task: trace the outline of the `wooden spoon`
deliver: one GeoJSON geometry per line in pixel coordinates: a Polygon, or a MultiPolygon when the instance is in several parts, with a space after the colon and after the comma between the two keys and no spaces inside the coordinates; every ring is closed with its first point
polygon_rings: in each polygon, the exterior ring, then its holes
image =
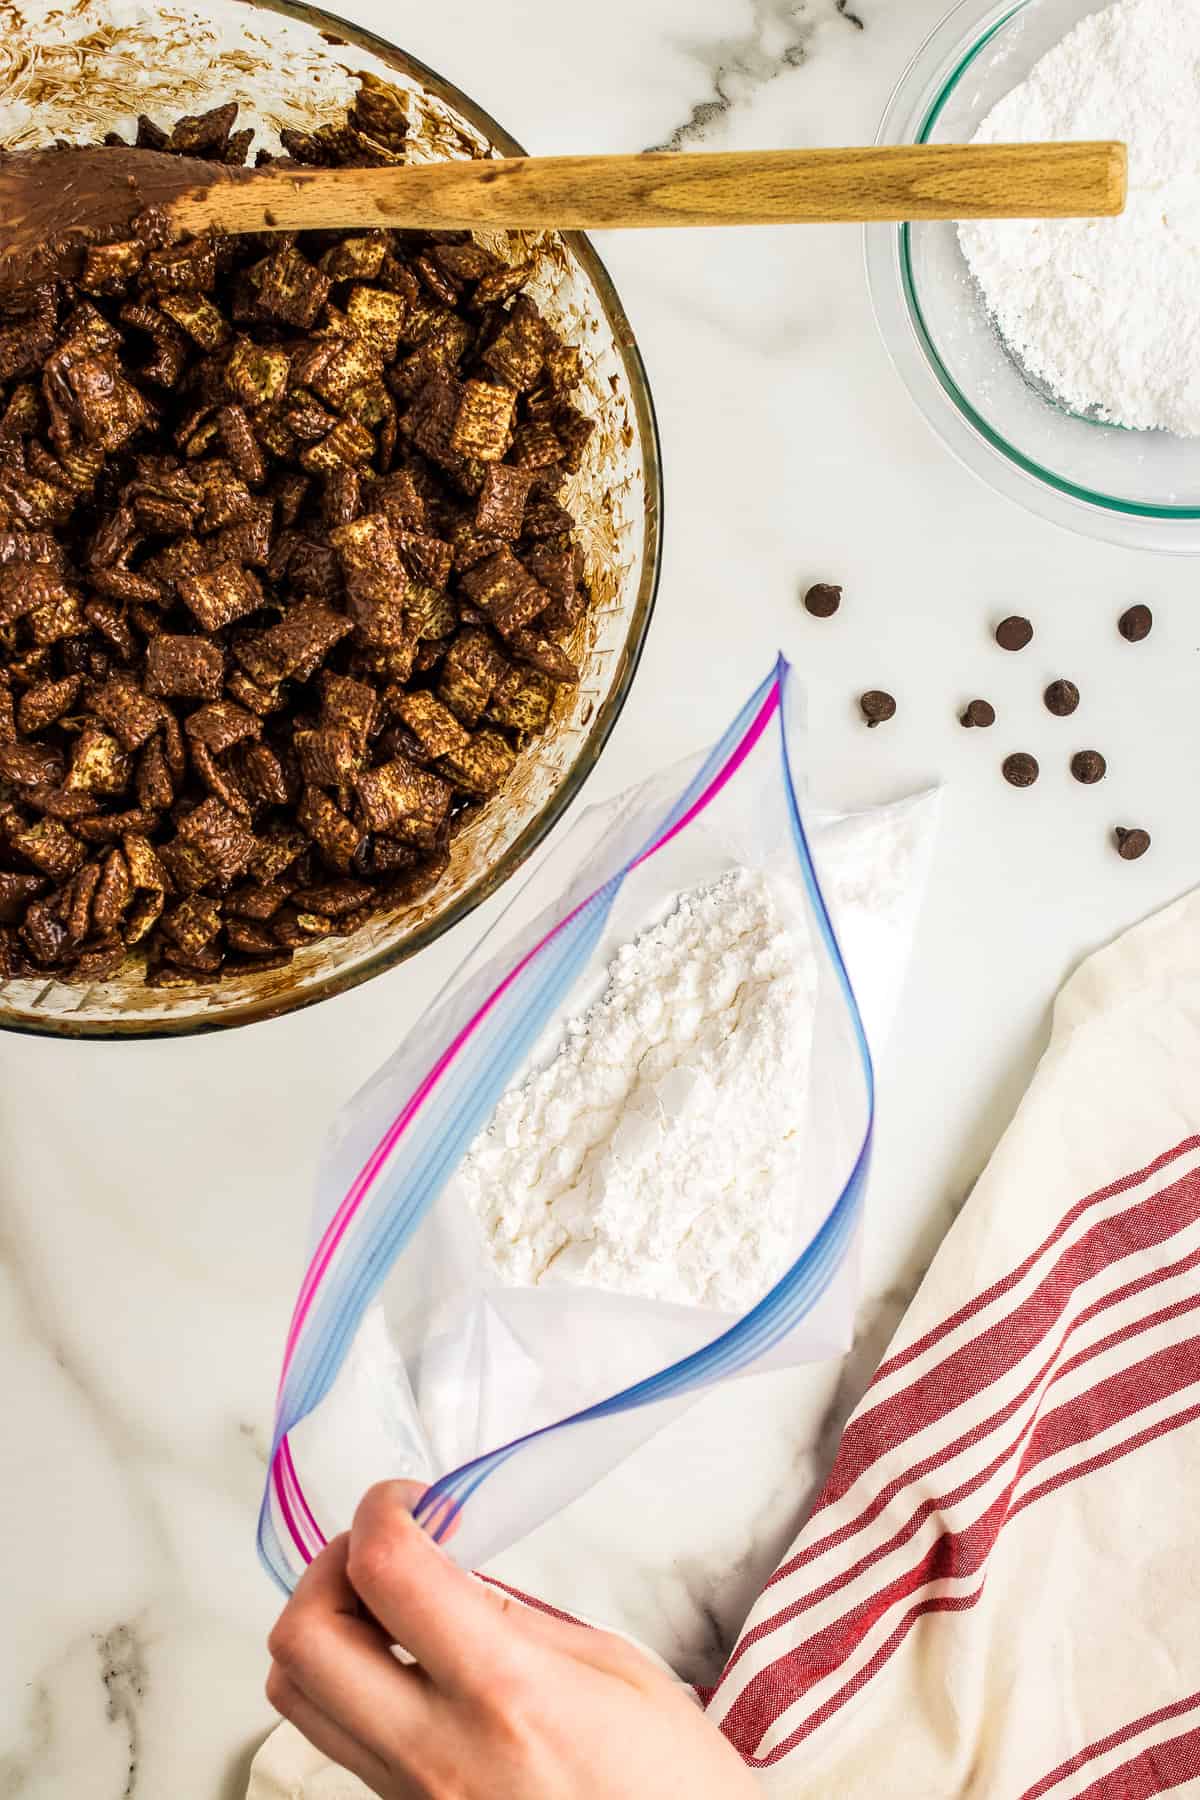
{"type": "Polygon", "coordinates": [[[0,289],[78,267],[84,245],[128,236],[138,215],[155,208],[168,235],[328,228],[525,229],[644,227],[927,219],[1107,216],[1123,210],[1126,187],[1126,146],[1111,141],[1003,145],[935,145],[724,153],[453,160],[401,167],[324,169],[280,161],[252,170],[148,151],[118,148],[50,150],[0,156],[0,289]]]}

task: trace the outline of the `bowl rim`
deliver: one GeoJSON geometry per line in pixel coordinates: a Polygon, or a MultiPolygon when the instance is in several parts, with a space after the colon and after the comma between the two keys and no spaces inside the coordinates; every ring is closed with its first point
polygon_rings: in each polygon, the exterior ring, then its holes
{"type": "MultiPolygon", "coordinates": [[[[1200,505],[1170,506],[1125,499],[1071,481],[1021,451],[981,414],[946,368],[927,327],[913,271],[911,224],[871,225],[863,233],[868,284],[875,320],[889,357],[925,419],[960,462],[979,477],[1031,510],[1064,527],[1125,546],[1179,554],[1200,552],[1200,505]]],[[[890,94],[876,137],[877,143],[926,142],[949,99],[978,56],[1002,29],[1038,0],[957,0],[912,55],[890,94]]],[[[1118,429],[1088,419],[1095,429],[1118,429]]]]}
{"type": "MultiPolygon", "coordinates": [[[[140,1018],[90,1018],[85,1012],[40,1016],[7,1006],[0,983],[0,1031],[59,1039],[139,1042],[229,1030],[286,1016],[349,991],[408,960],[464,920],[514,876],[542,844],[578,796],[595,767],[624,708],[643,653],[655,609],[662,571],[663,482],[660,432],[648,374],[631,325],[607,268],[586,233],[568,230],[559,234],[593,285],[628,375],[643,457],[643,565],[629,630],[621,652],[621,667],[587,728],[587,735],[563,779],[505,853],[461,895],[403,941],[384,945],[354,966],[333,969],[291,992],[247,999],[222,1013],[140,1018]]],[[[279,14],[320,30],[331,42],[369,52],[449,105],[508,158],[529,153],[487,110],[419,58],[371,30],[305,0],[237,0],[250,11],[279,14]]],[[[199,11],[204,0],[188,0],[199,11]]]]}

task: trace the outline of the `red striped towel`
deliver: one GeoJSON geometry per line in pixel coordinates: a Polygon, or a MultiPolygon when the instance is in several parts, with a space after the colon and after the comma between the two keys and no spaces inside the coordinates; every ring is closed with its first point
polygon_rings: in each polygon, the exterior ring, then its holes
{"type": "MultiPolygon", "coordinates": [[[[1084,965],[1059,996],[1051,1045],[1017,1117],[944,1244],[846,1433],[816,1509],[749,1616],[708,1709],[773,1795],[795,1800],[1141,1800],[1158,1792],[1200,1793],[1200,894],[1142,926],[1084,965]]],[[[314,1763],[311,1784],[253,1786],[252,1795],[348,1796],[366,1791],[314,1763]]]]}
{"type": "Polygon", "coordinates": [[[773,1794],[861,1800],[986,1796],[988,1800],[1129,1800],[1170,1790],[1200,1790],[1200,896],[1145,924],[1083,966],[1058,998],[1051,1046],[1017,1117],[944,1245],[844,1436],[816,1510],[754,1607],[708,1708],[773,1794]]]}

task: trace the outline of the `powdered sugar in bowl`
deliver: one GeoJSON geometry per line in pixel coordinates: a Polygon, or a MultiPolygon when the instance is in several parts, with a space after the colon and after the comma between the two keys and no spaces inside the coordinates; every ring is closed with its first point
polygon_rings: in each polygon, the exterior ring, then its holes
{"type": "MultiPolygon", "coordinates": [[[[955,224],[923,222],[909,226],[879,225],[867,229],[867,268],[875,312],[888,352],[923,416],[957,457],[990,485],[1040,515],[1086,535],[1132,547],[1180,553],[1200,553],[1200,438],[1163,430],[1129,429],[1068,407],[1045,382],[1036,381],[1004,344],[966,259],[955,224]]],[[[880,142],[969,142],[989,115],[1080,22],[1103,10],[1098,0],[961,0],[918,51],[896,88],[879,131],[880,142]]],[[[1102,123],[1098,113],[1087,129],[1070,135],[1130,136],[1131,183],[1137,180],[1138,149],[1127,118],[1102,123]]],[[[1177,327],[1195,334],[1191,309],[1177,327]]]]}

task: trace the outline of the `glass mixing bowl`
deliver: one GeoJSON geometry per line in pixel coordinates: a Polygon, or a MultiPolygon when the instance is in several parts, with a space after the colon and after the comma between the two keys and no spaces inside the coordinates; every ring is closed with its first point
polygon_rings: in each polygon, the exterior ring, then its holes
{"type": "MultiPolygon", "coordinates": [[[[1086,535],[1141,549],[1190,553],[1200,552],[1200,440],[1106,425],[1070,413],[1027,379],[1001,342],[960,250],[954,223],[868,226],[866,236],[868,280],[879,328],[891,358],[923,416],[960,460],[993,487],[1046,518],[1086,535]]],[[[881,143],[968,142],[988,112],[1081,18],[1098,10],[1098,0],[962,0],[919,49],[892,95],[877,138],[881,143]]]]}
{"type": "MultiPolygon", "coordinates": [[[[577,689],[560,689],[551,728],[524,753],[505,792],[473,813],[455,840],[449,870],[429,898],[396,914],[379,916],[352,937],[302,949],[287,969],[176,989],[147,989],[135,967],[111,981],[83,988],[46,980],[9,982],[0,987],[0,1027],[73,1037],[118,1037],[184,1033],[267,1019],[346,990],[414,954],[471,911],[519,868],[575,797],[599,755],[628,694],[651,617],[659,574],[661,490],[657,435],[651,395],[633,334],[607,272],[585,236],[569,233],[537,239],[538,273],[529,290],[562,336],[583,346],[587,373],[576,402],[598,420],[583,463],[566,497],[576,516],[594,600],[571,648],[583,672],[577,689]]],[[[241,124],[255,124],[259,142],[276,149],[281,126],[306,128],[341,117],[356,90],[353,73],[366,68],[406,96],[415,159],[524,154],[514,138],[449,82],[375,35],[310,6],[273,0],[209,0],[209,4],[149,7],[123,0],[74,0],[65,10],[48,0],[0,3],[0,144],[19,149],[54,140],[95,141],[110,128],[131,136],[138,112],[164,122],[237,97],[241,124]]],[[[515,257],[522,246],[487,237],[488,246],[515,257]]]]}

